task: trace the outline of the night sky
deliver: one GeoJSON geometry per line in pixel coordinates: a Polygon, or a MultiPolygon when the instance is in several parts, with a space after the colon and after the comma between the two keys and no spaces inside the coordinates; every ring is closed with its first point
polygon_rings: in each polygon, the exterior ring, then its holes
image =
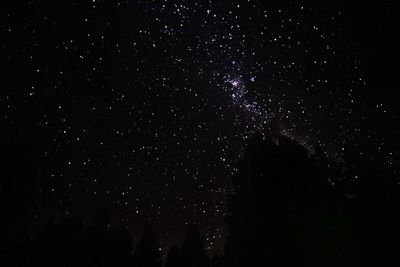
{"type": "Polygon", "coordinates": [[[226,229],[225,223],[227,196],[232,193],[231,179],[236,163],[252,135],[257,132],[274,136],[280,134],[295,139],[312,153],[317,147],[337,162],[355,154],[377,162],[389,173],[398,175],[400,147],[398,138],[400,121],[398,100],[400,8],[392,1],[365,1],[360,4],[343,1],[206,1],[164,0],[132,1],[29,1],[2,7],[1,20],[0,60],[2,65],[0,97],[0,119],[2,142],[6,142],[17,128],[32,143],[39,179],[34,189],[34,201],[27,217],[37,229],[51,218],[59,221],[76,214],[83,214],[88,224],[102,208],[111,212],[112,224],[127,226],[137,239],[147,221],[154,225],[163,249],[182,240],[187,226],[194,223],[199,225],[209,251],[222,251],[226,229]]]}

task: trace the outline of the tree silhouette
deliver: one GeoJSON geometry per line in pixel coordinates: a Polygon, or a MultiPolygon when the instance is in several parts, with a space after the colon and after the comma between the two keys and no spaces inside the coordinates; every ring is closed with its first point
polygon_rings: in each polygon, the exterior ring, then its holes
{"type": "MultiPolygon", "coordinates": [[[[400,243],[400,183],[368,159],[362,158],[355,152],[346,154],[345,161],[330,160],[318,147],[315,154],[309,155],[308,151],[293,140],[281,137],[273,141],[260,135],[252,139],[237,166],[238,172],[233,178],[235,193],[229,196],[228,206],[230,213],[226,219],[229,235],[225,242],[225,256],[216,256],[210,261],[203,244],[199,230],[196,226],[189,227],[185,239],[180,248],[175,245],[168,251],[165,267],[198,267],[289,266],[396,266],[398,262],[398,247],[400,243]]],[[[103,207],[97,214],[91,223],[85,227],[80,216],[69,217],[58,223],[51,220],[40,229],[29,243],[26,234],[12,236],[7,231],[15,232],[22,228],[18,222],[19,215],[11,216],[3,222],[0,256],[0,265],[5,266],[113,266],[162,267],[161,254],[154,229],[150,225],[146,226],[132,257],[132,245],[127,229],[111,226],[109,210],[103,207]]],[[[12,166],[8,166],[1,181],[1,190],[14,187],[10,178],[25,172],[14,174],[12,166]]],[[[4,207],[6,214],[13,214],[8,207],[4,207]]],[[[16,203],[26,208],[27,204],[16,203]]]]}
{"type": "Polygon", "coordinates": [[[212,262],[211,266],[214,267],[224,267],[225,265],[225,258],[222,256],[215,254],[213,258],[212,257],[212,262]]]}
{"type": "Polygon", "coordinates": [[[173,245],[175,246],[171,247],[168,253],[167,258],[165,265],[165,267],[182,267],[183,265],[183,261],[177,245],[173,245]]]}
{"type": "Polygon", "coordinates": [[[27,127],[11,127],[8,129],[2,126],[0,142],[0,209],[1,213],[0,228],[0,247],[7,246],[20,246],[22,242],[27,242],[28,236],[29,224],[24,219],[32,204],[34,196],[34,192],[38,181],[38,165],[35,160],[34,147],[33,141],[31,135],[31,129],[27,127]]]}
{"type": "Polygon", "coordinates": [[[193,225],[188,228],[187,234],[185,239],[181,247],[180,251],[182,256],[183,266],[188,267],[206,267],[210,266],[210,261],[204,248],[204,245],[199,231],[197,226],[193,225]]]}
{"type": "Polygon", "coordinates": [[[77,245],[81,253],[80,264],[83,266],[128,266],[130,259],[130,253],[132,249],[132,246],[129,234],[126,228],[118,227],[111,227],[109,222],[110,218],[108,210],[103,208],[98,213],[91,225],[86,229],[83,232],[77,245]]]}
{"type": "Polygon", "coordinates": [[[157,241],[155,231],[151,225],[147,225],[144,230],[142,237],[135,250],[132,261],[134,267],[161,267],[162,264],[161,259],[161,253],[157,241]]]}
{"type": "Polygon", "coordinates": [[[21,266],[129,266],[130,254],[132,247],[130,238],[128,232],[125,228],[111,227],[103,222],[109,221],[105,219],[104,211],[102,216],[96,216],[105,220],[95,221],[89,226],[84,228],[82,224],[82,219],[78,216],[67,218],[64,221],[57,223],[50,221],[37,233],[30,245],[30,249],[27,258],[29,259],[26,264],[21,266]]]}
{"type": "Polygon", "coordinates": [[[347,170],[347,175],[353,177],[353,182],[341,181],[341,186],[346,193],[346,204],[343,208],[352,225],[352,229],[356,234],[357,238],[363,257],[363,265],[383,265],[388,266],[398,261],[398,248],[400,240],[400,191],[398,183],[393,177],[387,175],[377,166],[371,162],[364,161],[363,166],[356,166],[351,169],[347,170]]]}
{"type": "Polygon", "coordinates": [[[229,199],[229,207],[231,214],[227,219],[229,234],[226,244],[226,253],[228,266],[253,266],[262,261],[267,265],[274,265],[287,266],[291,265],[310,266],[357,266],[357,254],[354,248],[354,238],[346,220],[340,211],[340,194],[332,185],[331,180],[338,180],[331,177],[336,171],[337,166],[332,163],[330,167],[326,167],[323,160],[309,157],[306,149],[288,138],[279,138],[279,145],[259,136],[252,140],[243,158],[238,165],[238,172],[233,181],[236,193],[229,199]]]}

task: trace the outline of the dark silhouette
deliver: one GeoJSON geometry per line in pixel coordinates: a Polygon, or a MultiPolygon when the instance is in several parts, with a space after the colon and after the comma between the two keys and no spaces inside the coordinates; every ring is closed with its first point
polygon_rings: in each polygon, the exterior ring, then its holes
{"type": "Polygon", "coordinates": [[[128,232],[125,228],[111,227],[98,223],[94,223],[85,229],[81,223],[81,219],[77,217],[72,217],[59,224],[50,222],[38,232],[29,247],[29,266],[128,266],[132,247],[128,232]]]}
{"type": "Polygon", "coordinates": [[[20,224],[21,220],[29,208],[30,201],[32,201],[34,195],[33,192],[37,182],[37,165],[34,159],[35,155],[34,156],[33,142],[30,137],[30,129],[26,128],[9,130],[11,132],[8,136],[0,138],[0,164],[1,168],[0,177],[0,206],[2,214],[0,233],[1,240],[13,239],[16,233],[10,231],[20,224]]]}
{"type": "Polygon", "coordinates": [[[256,137],[252,141],[244,157],[239,164],[239,173],[234,179],[234,183],[236,194],[230,198],[230,207],[232,214],[227,220],[230,234],[226,244],[226,254],[231,266],[248,266],[254,265],[258,262],[264,262],[268,265],[335,266],[355,266],[357,259],[357,253],[352,250],[353,236],[349,233],[346,220],[342,217],[337,207],[339,195],[329,182],[330,172],[334,172],[334,167],[327,169],[323,167],[322,162],[308,157],[308,152],[294,141],[286,138],[279,138],[279,145],[275,144],[268,139],[264,142],[261,137],[256,137]]]}
{"type": "Polygon", "coordinates": [[[203,241],[201,239],[200,232],[196,226],[192,226],[188,229],[186,238],[183,243],[180,250],[182,256],[183,266],[192,267],[206,267],[210,266],[210,262],[204,247],[203,241]]]}
{"type": "Polygon", "coordinates": [[[199,231],[197,226],[193,225],[188,228],[186,238],[179,249],[176,245],[169,250],[166,262],[165,267],[207,267],[211,266],[209,258],[207,254],[199,231]]]}
{"type": "Polygon", "coordinates": [[[224,267],[225,265],[225,258],[222,256],[218,255],[214,255],[214,257],[212,259],[212,265],[210,266],[215,267],[224,267]]]}
{"type": "Polygon", "coordinates": [[[151,225],[147,225],[144,231],[141,239],[135,250],[133,257],[133,266],[138,267],[161,267],[162,264],[161,259],[161,252],[159,246],[158,246],[155,232],[151,225]]]}
{"type": "MultiPolygon", "coordinates": [[[[359,157],[356,153],[348,153],[345,162],[330,159],[319,149],[312,155],[302,146],[290,139],[281,137],[273,141],[260,135],[253,138],[237,166],[238,172],[233,178],[235,193],[229,197],[229,215],[226,219],[229,233],[225,246],[225,256],[214,255],[211,261],[207,254],[197,226],[189,226],[186,237],[180,246],[176,245],[169,250],[165,263],[166,267],[314,266],[387,266],[391,263],[398,263],[397,253],[400,242],[400,190],[397,180],[383,172],[377,165],[359,157]]],[[[154,230],[150,225],[146,226],[139,242],[132,253],[132,244],[127,229],[111,226],[109,213],[104,207],[89,225],[83,225],[81,216],[74,216],[57,223],[50,219],[29,241],[28,235],[17,216],[9,216],[3,222],[0,257],[0,266],[111,266],[162,267],[162,257],[154,230]],[[13,235],[19,228],[21,233],[13,235]]],[[[10,178],[20,174],[7,167],[2,178],[2,190],[12,188],[10,178]]],[[[3,202],[3,211],[13,214],[3,202]]],[[[26,209],[29,204],[19,203],[26,209]]]]}
{"type": "Polygon", "coordinates": [[[378,265],[386,261],[398,262],[395,251],[398,247],[400,225],[399,216],[399,187],[396,181],[363,160],[363,166],[357,166],[348,162],[356,162],[350,158],[346,164],[333,162],[320,153],[310,157],[304,148],[288,138],[279,138],[279,146],[268,139],[264,141],[261,136],[253,139],[247,151],[238,166],[239,171],[234,180],[235,192],[228,203],[232,214],[226,219],[230,233],[226,243],[226,258],[229,266],[252,266],[260,262],[273,266],[363,266],[378,265]]]}
{"type": "Polygon", "coordinates": [[[27,255],[26,254],[29,237],[29,223],[26,218],[26,214],[30,211],[31,205],[34,199],[34,194],[38,181],[38,165],[35,159],[34,149],[31,131],[33,130],[28,127],[12,127],[8,128],[4,125],[1,125],[0,138],[0,236],[0,266],[8,266],[14,258],[16,263],[22,265],[26,262],[27,255]]]}
{"type": "Polygon", "coordinates": [[[169,250],[167,258],[165,265],[165,267],[180,267],[184,266],[183,263],[183,261],[177,245],[175,245],[169,250]]]}

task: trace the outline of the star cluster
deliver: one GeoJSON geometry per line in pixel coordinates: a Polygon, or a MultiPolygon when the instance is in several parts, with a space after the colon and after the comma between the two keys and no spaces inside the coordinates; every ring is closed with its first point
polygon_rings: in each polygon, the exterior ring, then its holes
{"type": "Polygon", "coordinates": [[[30,1],[22,6],[13,6],[2,12],[1,32],[6,38],[1,41],[1,58],[9,67],[2,79],[4,91],[0,96],[2,123],[10,126],[29,125],[35,144],[41,179],[32,213],[37,226],[52,217],[60,220],[81,211],[90,221],[99,206],[106,206],[112,213],[113,223],[126,226],[137,234],[147,222],[154,224],[164,248],[181,241],[185,226],[194,223],[199,224],[209,250],[221,252],[226,232],[223,220],[227,213],[227,196],[232,192],[230,180],[235,164],[247,141],[256,132],[282,134],[297,140],[312,152],[316,145],[334,159],[341,159],[348,149],[379,160],[390,169],[394,169],[399,153],[391,144],[398,131],[394,128],[384,133],[370,125],[373,119],[394,112],[384,103],[364,104],[362,92],[367,86],[362,58],[357,52],[357,44],[347,37],[343,28],[345,21],[341,4],[335,1],[320,4],[297,1],[166,1],[109,1],[95,0],[62,2],[30,1]]]}

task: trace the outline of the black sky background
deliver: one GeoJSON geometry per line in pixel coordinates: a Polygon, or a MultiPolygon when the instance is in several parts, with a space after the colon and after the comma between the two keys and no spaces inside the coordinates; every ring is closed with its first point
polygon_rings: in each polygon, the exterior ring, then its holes
{"type": "Polygon", "coordinates": [[[399,53],[400,7],[396,1],[255,1],[257,8],[253,8],[248,1],[195,2],[177,1],[187,6],[183,30],[179,30],[180,18],[172,11],[177,9],[173,1],[167,1],[164,12],[161,2],[147,1],[96,2],[88,1],[31,1],[4,3],[1,13],[0,59],[2,66],[0,101],[0,120],[3,176],[1,190],[7,221],[11,224],[22,221],[32,225],[33,232],[51,218],[58,220],[80,212],[89,224],[101,208],[109,210],[114,224],[128,226],[135,235],[147,221],[156,225],[163,248],[181,240],[185,224],[199,223],[209,250],[221,251],[225,233],[226,197],[231,191],[230,180],[235,164],[249,137],[263,125],[263,131],[273,131],[272,123],[279,124],[280,133],[301,141],[308,148],[318,145],[336,159],[355,153],[377,161],[390,173],[398,176],[400,151],[399,132],[399,53]],[[298,50],[271,44],[272,33],[280,34],[304,42],[310,54],[298,55],[298,50]],[[261,10],[268,10],[270,26],[264,37],[258,35],[256,26],[262,23],[261,10]],[[228,29],[232,30],[233,39],[221,39],[222,51],[210,41],[213,35],[228,36],[228,29]],[[247,89],[247,96],[236,102],[230,98],[230,92],[243,88],[247,89]],[[309,80],[330,79],[327,83],[307,91],[309,80]],[[312,66],[312,59],[320,61],[333,59],[329,67],[312,66]],[[327,44],[335,50],[336,56],[326,56],[321,49],[327,44]],[[292,72],[280,67],[288,65],[292,57],[296,58],[296,69],[292,72]],[[299,28],[292,25],[290,18],[301,21],[299,28]],[[327,38],[314,34],[313,25],[327,38]],[[273,113],[275,119],[260,123],[273,113]],[[229,25],[241,25],[239,30],[232,29],[229,25]],[[301,115],[302,109],[310,115],[306,118],[301,115]],[[291,111],[289,118],[284,115],[287,110],[291,111]],[[303,5],[305,14],[298,13],[303,5]],[[301,99],[300,107],[294,105],[301,99]],[[218,20],[220,15],[227,20],[218,20]],[[266,94],[264,88],[271,88],[266,94]]]}

